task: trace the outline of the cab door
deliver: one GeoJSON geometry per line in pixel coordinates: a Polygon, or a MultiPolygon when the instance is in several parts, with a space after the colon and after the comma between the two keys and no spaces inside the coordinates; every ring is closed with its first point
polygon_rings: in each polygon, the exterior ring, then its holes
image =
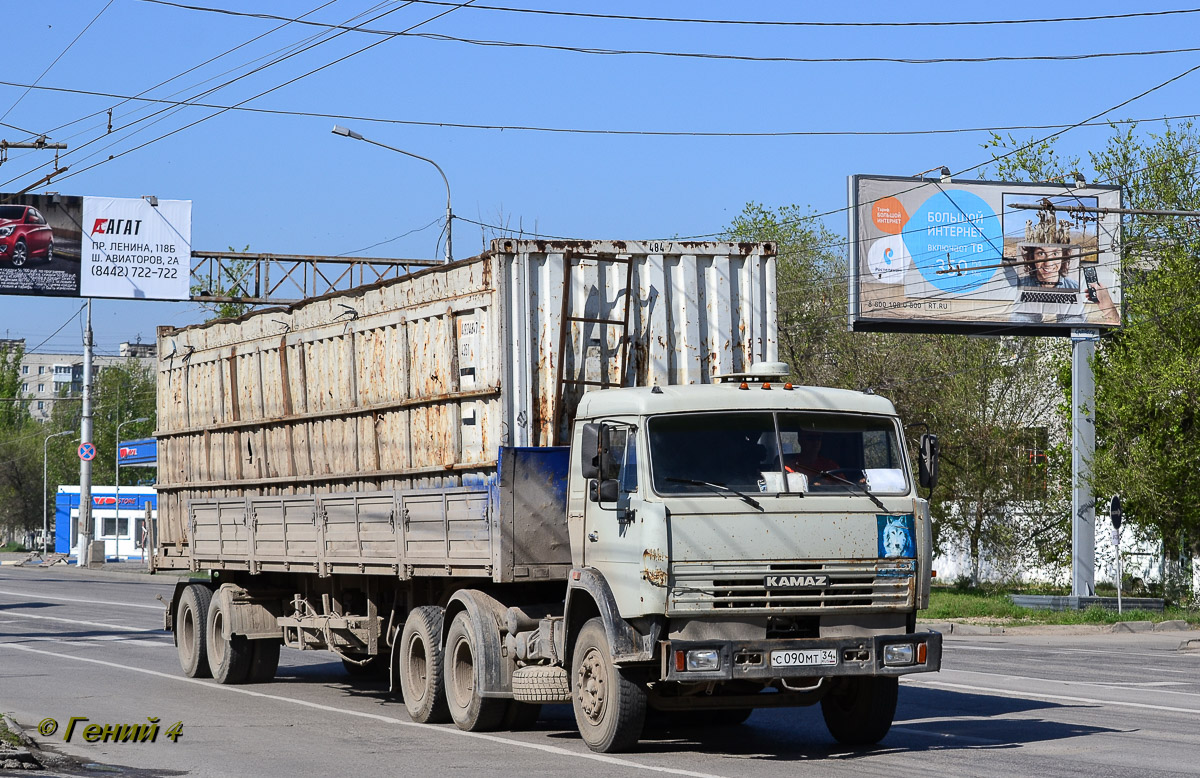
{"type": "Polygon", "coordinates": [[[583,564],[598,569],[604,575],[623,615],[632,616],[641,613],[643,604],[641,596],[645,525],[647,508],[639,496],[639,483],[644,479],[639,452],[639,430],[633,423],[619,420],[606,420],[601,426],[601,439],[598,474],[588,482],[588,495],[584,505],[583,564]]]}

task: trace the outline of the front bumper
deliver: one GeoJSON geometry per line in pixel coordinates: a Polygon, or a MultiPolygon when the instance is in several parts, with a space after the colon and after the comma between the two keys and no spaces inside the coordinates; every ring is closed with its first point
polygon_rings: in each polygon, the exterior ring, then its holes
{"type": "Polygon", "coordinates": [[[754,680],[767,681],[780,678],[806,678],[836,676],[881,676],[890,677],[941,670],[942,636],[938,631],[916,633],[842,638],[788,639],[752,641],[662,641],[662,680],[692,682],[731,680],[754,680]],[[811,651],[830,648],[836,652],[838,663],[829,665],[771,666],[771,654],[775,651],[811,651]],[[675,661],[676,653],[715,648],[719,657],[719,666],[713,670],[679,670],[675,661]],[[884,664],[884,649],[888,644],[913,644],[915,656],[919,645],[924,644],[925,662],[900,665],[884,664]]]}

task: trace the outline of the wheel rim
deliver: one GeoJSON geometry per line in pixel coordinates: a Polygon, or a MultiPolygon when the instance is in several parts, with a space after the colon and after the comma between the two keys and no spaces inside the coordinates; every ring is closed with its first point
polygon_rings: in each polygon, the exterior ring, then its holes
{"type": "Polygon", "coordinates": [[[461,639],[456,644],[453,651],[452,672],[452,685],[456,706],[463,708],[468,706],[474,690],[473,656],[469,642],[465,639],[461,639]]]}
{"type": "Polygon", "coordinates": [[[405,690],[406,700],[410,694],[418,701],[423,700],[427,693],[427,659],[424,645],[419,636],[414,635],[409,642],[406,659],[407,670],[405,674],[410,689],[405,690]]]}
{"type": "Polygon", "coordinates": [[[223,663],[225,652],[225,645],[223,637],[223,614],[221,610],[214,608],[214,612],[212,628],[212,637],[210,649],[214,668],[221,665],[223,663]]]}
{"type": "Polygon", "coordinates": [[[22,242],[18,242],[14,247],[12,258],[12,262],[14,266],[22,266],[24,263],[26,258],[27,250],[26,244],[22,242]]]}
{"type": "Polygon", "coordinates": [[[577,680],[577,694],[581,710],[589,722],[594,725],[599,724],[603,719],[606,702],[608,681],[608,669],[606,663],[598,650],[591,648],[586,653],[581,663],[577,680]]]}
{"type": "Polygon", "coordinates": [[[189,659],[194,652],[194,644],[196,633],[195,615],[193,610],[189,607],[183,607],[181,615],[181,629],[182,645],[189,659]]]}

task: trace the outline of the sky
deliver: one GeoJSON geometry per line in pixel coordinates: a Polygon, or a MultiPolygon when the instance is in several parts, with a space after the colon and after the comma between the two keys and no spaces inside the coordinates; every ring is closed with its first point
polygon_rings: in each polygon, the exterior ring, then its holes
{"type": "MultiPolygon", "coordinates": [[[[470,221],[557,237],[624,240],[713,236],[753,201],[771,207],[796,204],[821,215],[836,233],[846,232],[847,177],[854,174],[911,175],[945,166],[972,179],[990,158],[987,128],[1052,126],[1010,130],[1022,142],[1086,121],[1140,119],[1138,133],[1161,132],[1164,118],[1199,112],[1200,71],[1166,82],[1200,65],[1200,9],[1158,2],[866,3],[483,0],[465,6],[444,2],[213,0],[40,0],[6,16],[5,66],[0,72],[0,139],[18,143],[42,134],[68,146],[59,163],[70,170],[34,192],[191,200],[193,250],[440,259],[446,191],[437,170],[424,162],[330,132],[334,123],[438,163],[449,181],[454,214],[453,245],[456,259],[480,253],[488,230],[470,221]],[[1104,19],[995,24],[947,24],[1182,11],[1186,12],[1104,19]],[[573,16],[569,14],[686,18],[694,22],[573,16]]],[[[26,338],[27,348],[55,352],[81,351],[80,299],[0,296],[0,337],[26,338]]],[[[157,325],[183,326],[206,317],[195,303],[96,300],[92,319],[98,353],[115,353],[122,341],[153,341],[157,325]]],[[[23,190],[54,168],[53,152],[10,149],[0,168],[0,193],[23,190]]],[[[1058,154],[1088,158],[1113,132],[1107,126],[1080,126],[1058,137],[1058,154]]]]}

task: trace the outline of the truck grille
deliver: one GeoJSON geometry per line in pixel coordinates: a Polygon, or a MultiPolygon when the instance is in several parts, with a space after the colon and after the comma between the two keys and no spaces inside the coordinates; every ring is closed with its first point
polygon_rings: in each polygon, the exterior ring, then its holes
{"type": "Polygon", "coordinates": [[[915,564],[909,560],[865,561],[826,561],[814,563],[737,564],[673,563],[669,583],[669,610],[673,612],[702,612],[755,613],[785,611],[796,613],[817,613],[831,611],[880,611],[912,609],[915,601],[915,564]],[[766,587],[768,576],[789,576],[809,580],[825,576],[825,585],[766,587]]]}

